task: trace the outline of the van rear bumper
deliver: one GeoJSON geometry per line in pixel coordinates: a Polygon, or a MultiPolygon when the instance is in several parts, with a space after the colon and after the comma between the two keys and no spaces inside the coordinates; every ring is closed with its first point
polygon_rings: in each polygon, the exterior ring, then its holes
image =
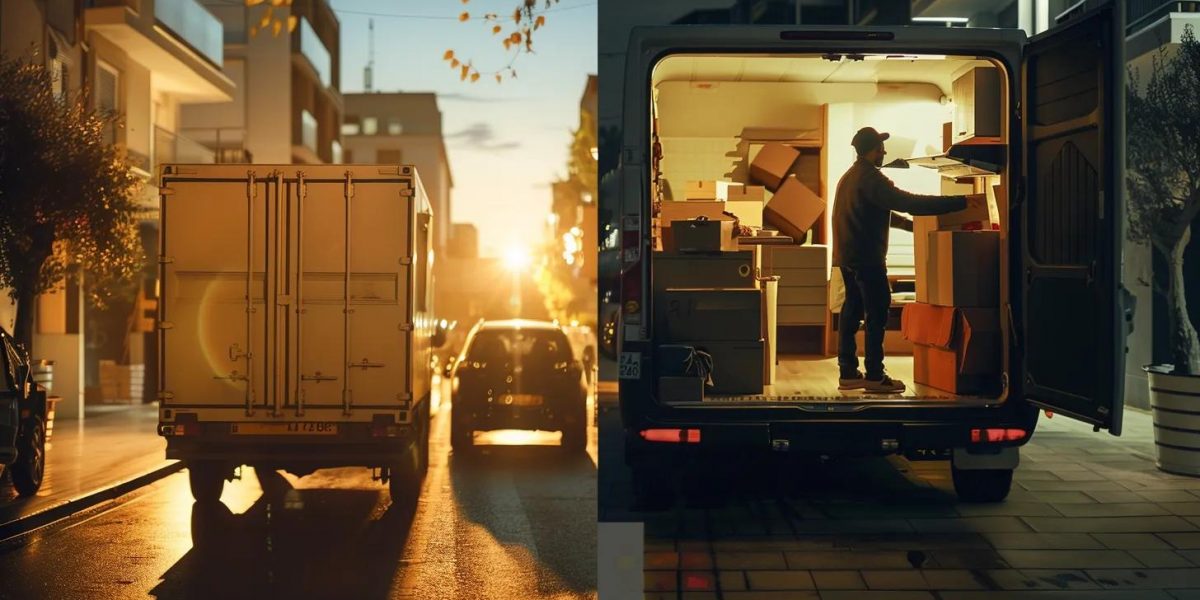
{"type": "Polygon", "coordinates": [[[676,419],[643,419],[635,427],[626,427],[626,458],[631,463],[656,457],[718,455],[771,451],[816,456],[858,456],[903,454],[913,459],[948,459],[953,448],[965,448],[970,452],[989,453],[1003,447],[1023,445],[1028,442],[1035,428],[1037,412],[1029,416],[1014,411],[972,418],[958,415],[941,421],[845,420],[840,419],[757,421],[728,419],[732,414],[723,411],[724,421],[676,419]],[[971,430],[982,428],[1020,429],[1026,432],[1020,440],[991,443],[972,443],[971,430]],[[665,428],[667,432],[656,437],[691,441],[647,441],[641,432],[665,428]],[[686,431],[678,438],[670,437],[676,429],[686,431]]]}

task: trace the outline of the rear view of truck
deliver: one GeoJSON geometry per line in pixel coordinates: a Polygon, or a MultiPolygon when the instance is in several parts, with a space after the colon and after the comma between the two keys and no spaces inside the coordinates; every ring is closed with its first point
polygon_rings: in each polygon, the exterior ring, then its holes
{"type": "Polygon", "coordinates": [[[161,199],[159,336],[160,434],[167,439],[167,458],[185,460],[196,501],[216,501],[239,465],[285,470],[301,477],[319,468],[358,466],[371,468],[389,485],[394,500],[415,498],[428,462],[431,379],[430,354],[437,335],[431,312],[431,209],[413,166],[340,165],[168,165],[162,170],[161,199]]]}

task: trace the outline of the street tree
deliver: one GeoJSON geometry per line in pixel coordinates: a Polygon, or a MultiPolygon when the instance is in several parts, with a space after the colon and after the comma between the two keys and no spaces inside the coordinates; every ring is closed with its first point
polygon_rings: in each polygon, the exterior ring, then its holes
{"type": "Polygon", "coordinates": [[[1138,72],[1130,73],[1127,95],[1127,143],[1128,233],[1131,240],[1148,243],[1165,258],[1169,269],[1167,286],[1155,283],[1155,292],[1165,295],[1169,308],[1172,359],[1175,374],[1200,375],[1200,339],[1189,317],[1184,260],[1184,253],[1192,237],[1192,224],[1200,213],[1200,112],[1195,108],[1200,92],[1200,44],[1188,25],[1177,49],[1169,53],[1165,46],[1153,59],[1151,74],[1144,88],[1139,85],[1138,72]]]}
{"type": "Polygon", "coordinates": [[[136,195],[141,179],[133,173],[124,152],[106,140],[106,133],[119,124],[119,116],[90,109],[82,92],[74,96],[54,94],[52,75],[39,60],[11,59],[0,54],[0,286],[7,287],[17,309],[13,336],[31,352],[35,298],[53,289],[75,270],[82,272],[88,298],[99,307],[114,293],[124,292],[135,279],[142,263],[137,227],[136,195]]]}

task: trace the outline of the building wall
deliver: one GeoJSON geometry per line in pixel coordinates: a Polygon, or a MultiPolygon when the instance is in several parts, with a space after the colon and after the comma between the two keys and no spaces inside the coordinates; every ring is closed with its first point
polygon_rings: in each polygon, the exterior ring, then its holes
{"type": "MultiPolygon", "coordinates": [[[[291,85],[291,42],[287,34],[276,37],[269,34],[261,33],[247,39],[245,55],[245,108],[246,148],[251,152],[256,163],[265,164],[290,164],[292,160],[292,100],[290,95],[291,85]]],[[[276,14],[285,19],[290,12],[285,6],[276,7],[276,14]]]]}

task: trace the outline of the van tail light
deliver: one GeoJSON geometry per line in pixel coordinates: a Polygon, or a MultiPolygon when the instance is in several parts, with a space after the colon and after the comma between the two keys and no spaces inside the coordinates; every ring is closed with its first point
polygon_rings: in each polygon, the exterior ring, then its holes
{"type": "Polygon", "coordinates": [[[1022,429],[1010,428],[974,428],[970,430],[970,439],[972,443],[988,443],[1011,442],[1022,440],[1027,436],[1027,431],[1022,429]]]}
{"type": "Polygon", "coordinates": [[[640,430],[639,435],[648,442],[668,443],[699,443],[701,438],[700,429],[659,428],[653,429],[640,430]]]}

